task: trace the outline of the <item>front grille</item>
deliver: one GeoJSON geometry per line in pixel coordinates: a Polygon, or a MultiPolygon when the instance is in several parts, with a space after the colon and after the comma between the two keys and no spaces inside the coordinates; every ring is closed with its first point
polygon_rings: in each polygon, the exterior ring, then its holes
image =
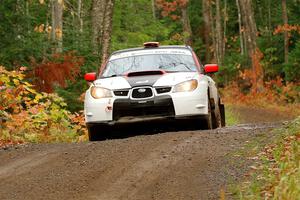
{"type": "Polygon", "coordinates": [[[116,90],[115,92],[114,90],[114,95],[117,96],[127,96],[129,92],[128,90],[116,90]]]}
{"type": "Polygon", "coordinates": [[[148,117],[154,116],[171,117],[175,116],[175,112],[172,99],[169,97],[165,96],[158,100],[151,100],[144,104],[140,104],[137,102],[133,100],[132,101],[128,100],[120,99],[115,100],[114,104],[113,115],[113,119],[117,121],[119,119],[123,117],[137,117],[142,116],[140,117],[150,116],[148,117]]]}
{"type": "Polygon", "coordinates": [[[159,94],[166,93],[171,91],[171,87],[159,87],[161,88],[156,88],[157,93],[159,94]]]}
{"type": "Polygon", "coordinates": [[[175,112],[172,106],[152,106],[154,107],[149,107],[133,108],[120,110],[116,110],[116,108],[114,108],[113,118],[116,120],[120,119],[122,117],[132,117],[147,116],[151,117],[168,116],[174,116],[175,114],[175,112]]]}
{"type": "Polygon", "coordinates": [[[152,97],[153,95],[153,93],[152,88],[148,87],[142,87],[138,88],[134,88],[132,91],[132,98],[139,99],[152,97]]]}

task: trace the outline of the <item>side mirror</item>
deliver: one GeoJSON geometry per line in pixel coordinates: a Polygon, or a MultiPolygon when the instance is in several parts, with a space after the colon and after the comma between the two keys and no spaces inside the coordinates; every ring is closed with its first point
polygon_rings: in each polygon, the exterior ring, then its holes
{"type": "Polygon", "coordinates": [[[218,66],[217,64],[206,64],[204,67],[205,74],[206,73],[211,73],[218,72],[219,67],[218,66]]]}
{"type": "Polygon", "coordinates": [[[91,73],[88,73],[84,75],[84,79],[89,82],[92,82],[96,80],[97,78],[97,76],[95,72],[91,73]]]}

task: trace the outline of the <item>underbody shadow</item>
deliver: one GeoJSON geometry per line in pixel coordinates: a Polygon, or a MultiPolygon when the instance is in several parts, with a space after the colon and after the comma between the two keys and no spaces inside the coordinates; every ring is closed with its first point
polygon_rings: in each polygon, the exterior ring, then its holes
{"type": "Polygon", "coordinates": [[[102,140],[109,139],[119,139],[132,137],[140,135],[151,135],[168,132],[189,131],[203,129],[204,126],[202,124],[203,122],[199,119],[182,119],[180,120],[157,121],[140,122],[136,123],[122,124],[115,124],[115,125],[108,128],[109,129],[104,132],[106,132],[103,138],[101,138],[102,140]]]}

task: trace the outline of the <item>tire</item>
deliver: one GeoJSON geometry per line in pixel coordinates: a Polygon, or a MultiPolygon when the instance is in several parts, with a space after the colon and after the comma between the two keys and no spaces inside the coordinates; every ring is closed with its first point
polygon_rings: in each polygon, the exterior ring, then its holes
{"type": "Polygon", "coordinates": [[[225,112],[225,108],[224,104],[219,104],[219,107],[221,115],[221,126],[224,127],[226,126],[226,119],[225,112]]]}
{"type": "Polygon", "coordinates": [[[208,96],[208,113],[206,117],[205,115],[205,121],[204,119],[205,123],[205,129],[209,130],[213,128],[212,114],[211,109],[211,104],[208,96]]]}
{"type": "Polygon", "coordinates": [[[89,125],[88,128],[88,133],[89,141],[93,141],[104,140],[106,139],[106,135],[107,127],[103,125],[89,125]]]}
{"type": "Polygon", "coordinates": [[[212,125],[213,129],[219,128],[222,127],[222,118],[220,110],[219,104],[216,104],[214,108],[211,113],[212,113],[212,125]]]}

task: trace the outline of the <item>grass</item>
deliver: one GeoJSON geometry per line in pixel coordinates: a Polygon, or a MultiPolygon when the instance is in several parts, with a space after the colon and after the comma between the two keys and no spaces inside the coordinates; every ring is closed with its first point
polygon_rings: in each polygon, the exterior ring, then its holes
{"type": "Polygon", "coordinates": [[[232,107],[230,106],[226,106],[225,113],[226,120],[226,124],[227,126],[231,126],[235,125],[239,123],[239,115],[233,111],[232,107]]]}
{"type": "Polygon", "coordinates": [[[287,125],[283,128],[275,130],[271,136],[275,136],[267,145],[263,145],[257,141],[250,146],[246,148],[244,156],[247,154],[248,158],[250,155],[257,163],[250,167],[251,171],[249,178],[240,184],[235,186],[234,191],[236,199],[247,199],[252,200],[263,199],[286,200],[296,200],[300,199],[300,124],[300,116],[297,119],[287,125]]]}

